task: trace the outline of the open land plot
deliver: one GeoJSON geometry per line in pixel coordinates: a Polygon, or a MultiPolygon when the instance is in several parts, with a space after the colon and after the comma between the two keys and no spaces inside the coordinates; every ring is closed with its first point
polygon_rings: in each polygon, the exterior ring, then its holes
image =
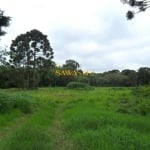
{"type": "Polygon", "coordinates": [[[135,150],[150,150],[150,97],[147,91],[134,88],[117,88],[98,88],[87,90],[71,90],[64,88],[43,88],[36,90],[27,90],[21,91],[14,89],[0,90],[1,98],[8,102],[6,106],[4,101],[0,107],[3,111],[0,114],[0,150],[64,150],[68,149],[73,150],[135,150]],[[5,110],[9,103],[9,109],[5,110]]]}

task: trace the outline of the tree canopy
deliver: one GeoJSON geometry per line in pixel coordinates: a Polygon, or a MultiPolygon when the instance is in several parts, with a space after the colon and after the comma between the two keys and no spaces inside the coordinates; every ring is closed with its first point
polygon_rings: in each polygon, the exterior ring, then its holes
{"type": "Polygon", "coordinates": [[[23,34],[22,34],[16,37],[16,39],[12,41],[12,43],[10,47],[10,61],[15,67],[19,67],[23,66],[25,67],[36,68],[41,67],[51,62],[51,61],[53,57],[53,50],[50,45],[49,40],[48,40],[46,35],[45,35],[41,32],[35,29],[23,34]]]}
{"type": "Polygon", "coordinates": [[[54,66],[54,62],[52,61],[53,57],[53,50],[50,45],[49,40],[48,40],[46,35],[45,35],[41,32],[35,29],[20,35],[16,37],[16,39],[12,41],[12,43],[10,47],[10,53],[9,51],[10,59],[11,66],[12,64],[15,69],[15,74],[18,74],[16,81],[17,83],[18,81],[18,87],[23,86],[20,88],[34,88],[38,87],[40,80],[41,82],[40,78],[43,78],[41,71],[42,68],[47,68],[47,70],[50,69],[51,66],[54,66]]]}
{"type": "Polygon", "coordinates": [[[80,68],[80,65],[77,61],[70,59],[68,61],[67,59],[64,65],[63,64],[63,69],[65,69],[76,70],[80,68]]]}

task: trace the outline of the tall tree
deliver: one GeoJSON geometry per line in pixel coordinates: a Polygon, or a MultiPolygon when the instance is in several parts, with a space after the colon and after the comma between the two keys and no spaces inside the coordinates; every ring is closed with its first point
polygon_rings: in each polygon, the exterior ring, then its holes
{"type": "Polygon", "coordinates": [[[139,67],[138,74],[138,83],[141,85],[145,85],[150,84],[150,68],[146,67],[141,67],[140,69],[139,67]]]}
{"type": "Polygon", "coordinates": [[[137,86],[137,75],[138,75],[136,71],[134,70],[126,69],[122,71],[121,74],[126,75],[128,78],[127,85],[130,86],[137,86]]]}
{"type": "Polygon", "coordinates": [[[8,27],[10,23],[11,18],[8,16],[4,16],[4,13],[1,9],[0,12],[0,36],[4,36],[3,35],[7,33],[1,29],[3,28],[1,27],[8,27]]]}
{"type": "Polygon", "coordinates": [[[16,39],[12,41],[12,43],[10,47],[10,60],[16,67],[25,66],[23,67],[37,68],[42,66],[46,64],[53,59],[53,50],[50,45],[49,40],[48,40],[46,35],[45,35],[41,32],[35,29],[28,32],[20,35],[16,37],[16,39]]]}
{"type": "Polygon", "coordinates": [[[12,41],[12,43],[10,47],[10,62],[17,68],[18,68],[22,67],[26,69],[28,73],[28,77],[27,82],[29,83],[28,87],[31,87],[31,83],[33,82],[32,86],[34,87],[35,86],[34,83],[38,80],[35,78],[37,75],[37,69],[38,69],[45,66],[50,66],[52,62],[53,56],[53,50],[50,45],[49,40],[48,40],[46,35],[45,35],[41,32],[35,29],[20,35],[16,37],[16,39],[12,41]],[[32,78],[31,76],[32,74],[32,78]]]}
{"type": "Polygon", "coordinates": [[[74,60],[70,59],[68,60],[66,60],[65,64],[63,66],[64,69],[76,70],[80,68],[80,66],[78,62],[74,60]]]}

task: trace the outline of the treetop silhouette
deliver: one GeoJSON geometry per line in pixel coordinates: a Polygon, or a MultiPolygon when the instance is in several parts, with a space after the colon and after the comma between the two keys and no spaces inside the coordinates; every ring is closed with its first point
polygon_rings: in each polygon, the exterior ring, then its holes
{"type": "Polygon", "coordinates": [[[134,18],[135,14],[142,12],[143,12],[150,7],[150,1],[148,0],[139,0],[141,1],[135,0],[122,0],[120,1],[124,4],[127,4],[135,9],[137,8],[137,11],[131,11],[129,10],[126,14],[127,19],[130,20],[134,18]]]}
{"type": "Polygon", "coordinates": [[[1,10],[0,11],[0,36],[2,36],[6,34],[6,32],[2,30],[2,27],[8,27],[10,23],[11,17],[7,16],[4,16],[4,12],[1,10]]]}

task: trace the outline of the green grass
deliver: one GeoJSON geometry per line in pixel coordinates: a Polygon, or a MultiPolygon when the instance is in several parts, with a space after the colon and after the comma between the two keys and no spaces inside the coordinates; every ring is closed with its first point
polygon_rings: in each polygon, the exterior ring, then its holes
{"type": "Polygon", "coordinates": [[[143,87],[139,90],[134,88],[97,88],[89,90],[72,90],[65,88],[42,88],[38,90],[24,91],[20,91],[15,89],[1,90],[0,92],[5,93],[19,99],[19,95],[25,95],[24,100],[28,99],[31,104],[32,112],[27,114],[18,108],[5,113],[0,113],[0,150],[63,150],[67,149],[76,150],[144,150],[150,150],[150,112],[149,108],[150,96],[147,87],[143,87]]]}

